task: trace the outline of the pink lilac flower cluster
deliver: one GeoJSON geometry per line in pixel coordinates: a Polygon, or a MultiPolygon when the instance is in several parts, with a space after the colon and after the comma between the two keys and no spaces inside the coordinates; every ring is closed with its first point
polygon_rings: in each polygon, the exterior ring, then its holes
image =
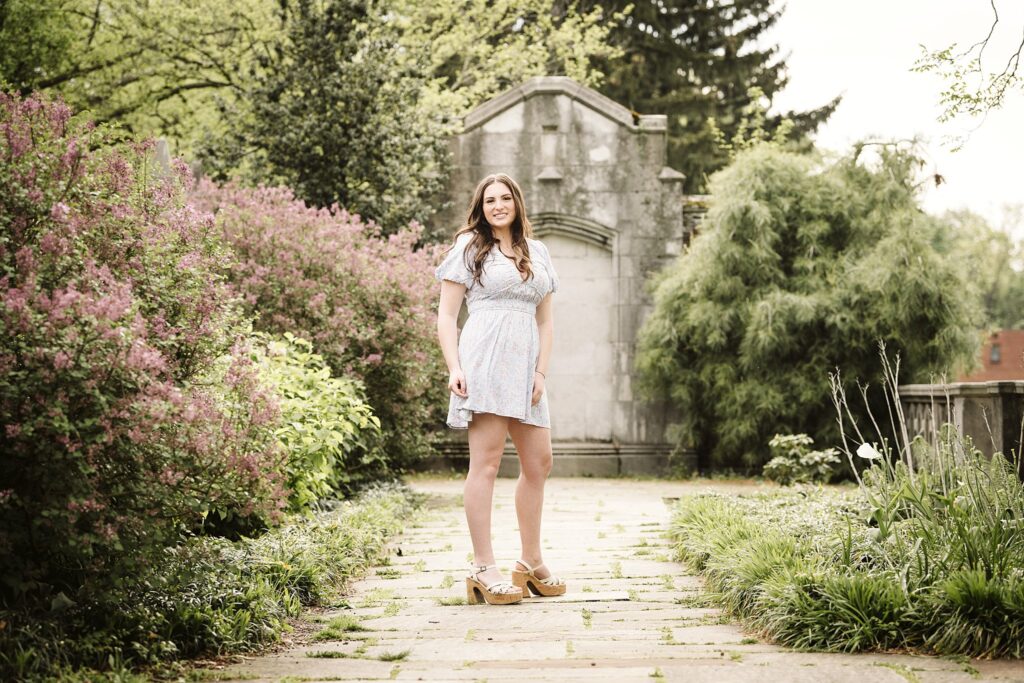
{"type": "Polygon", "coordinates": [[[216,214],[216,226],[236,255],[229,279],[261,331],[279,334],[290,332],[313,342],[314,349],[325,358],[335,375],[353,376],[364,381],[368,400],[382,424],[388,458],[398,470],[430,451],[429,431],[443,425],[445,404],[444,365],[435,341],[437,292],[433,271],[440,247],[419,247],[422,228],[417,223],[385,238],[377,226],[337,206],[320,209],[309,207],[285,187],[244,188],[233,184],[220,187],[204,180],[192,193],[194,204],[216,214]]]}
{"type": "Polygon", "coordinates": [[[272,435],[278,415],[274,398],[262,388],[245,339],[246,324],[225,280],[229,252],[222,246],[212,216],[187,205],[184,188],[192,182],[180,163],[170,172],[157,172],[148,144],[118,145],[107,132],[76,121],[62,102],[0,93],[0,492],[0,579],[70,585],[175,540],[182,529],[196,526],[212,510],[274,517],[287,497],[282,488],[283,456],[272,435]]]}

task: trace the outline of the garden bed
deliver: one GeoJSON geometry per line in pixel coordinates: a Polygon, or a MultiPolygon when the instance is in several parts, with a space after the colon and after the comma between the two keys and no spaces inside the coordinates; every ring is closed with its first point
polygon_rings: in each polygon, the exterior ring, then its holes
{"type": "Polygon", "coordinates": [[[671,526],[677,557],[701,572],[725,608],[767,639],[792,648],[832,651],[902,650],[982,657],[1021,657],[1024,647],[1024,541],[1020,532],[1024,511],[1024,495],[1011,463],[999,456],[990,460],[973,453],[942,473],[910,472],[903,466],[876,465],[865,472],[863,487],[806,487],[742,496],[699,495],[679,501],[671,526]]]}
{"type": "Polygon", "coordinates": [[[276,642],[289,628],[287,620],[298,615],[304,606],[329,606],[342,600],[348,583],[385,558],[388,539],[400,531],[417,505],[408,489],[378,486],[351,502],[337,503],[336,508],[307,517],[298,516],[258,537],[231,542],[221,538],[199,537],[164,551],[163,557],[115,592],[55,607],[50,615],[31,615],[8,612],[0,615],[5,627],[0,632],[4,669],[18,679],[55,677],[64,680],[133,680],[129,671],[148,666],[155,675],[184,658],[256,650],[276,642]],[[106,675],[91,671],[90,667],[106,670],[106,675]]]}

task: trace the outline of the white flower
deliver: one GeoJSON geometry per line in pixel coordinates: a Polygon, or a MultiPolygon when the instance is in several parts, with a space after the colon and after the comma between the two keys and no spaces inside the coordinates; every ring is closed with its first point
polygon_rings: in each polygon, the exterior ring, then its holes
{"type": "Polygon", "coordinates": [[[869,460],[881,459],[882,455],[870,444],[864,442],[857,450],[857,455],[862,458],[869,460]]]}

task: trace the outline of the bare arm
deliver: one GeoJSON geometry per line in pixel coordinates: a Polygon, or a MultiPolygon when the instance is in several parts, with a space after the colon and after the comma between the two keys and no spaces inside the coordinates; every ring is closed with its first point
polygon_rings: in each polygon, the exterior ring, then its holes
{"type": "Polygon", "coordinates": [[[536,311],[536,320],[538,327],[540,347],[531,400],[533,405],[538,404],[545,387],[545,381],[548,369],[553,340],[553,320],[551,294],[549,293],[539,304],[536,311]]]}
{"type": "Polygon", "coordinates": [[[468,391],[465,376],[462,370],[458,352],[458,338],[457,319],[466,290],[465,285],[448,280],[442,280],[441,291],[437,319],[437,325],[438,337],[442,352],[450,374],[449,381],[449,387],[450,391],[461,397],[468,396],[468,391]]]}

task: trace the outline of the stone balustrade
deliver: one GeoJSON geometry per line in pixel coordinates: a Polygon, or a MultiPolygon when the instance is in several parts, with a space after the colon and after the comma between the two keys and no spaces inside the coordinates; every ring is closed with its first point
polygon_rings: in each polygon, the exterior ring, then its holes
{"type": "MultiPolygon", "coordinates": [[[[981,451],[989,455],[996,452],[1012,455],[1020,453],[1024,434],[1024,381],[993,381],[989,382],[964,382],[944,384],[912,384],[899,386],[900,402],[911,439],[917,435],[932,439],[942,425],[951,423],[981,451]]],[[[1024,470],[1019,461],[1020,471],[1024,479],[1024,470]]]]}

